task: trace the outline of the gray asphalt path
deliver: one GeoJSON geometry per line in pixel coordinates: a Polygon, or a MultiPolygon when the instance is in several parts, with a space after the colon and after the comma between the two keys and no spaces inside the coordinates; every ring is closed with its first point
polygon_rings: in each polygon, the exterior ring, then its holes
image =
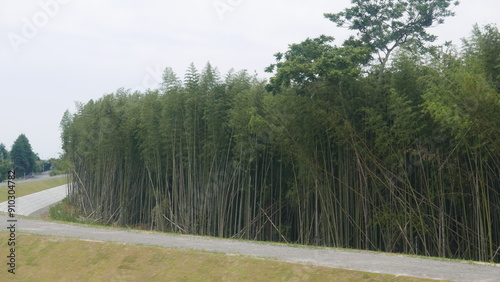
{"type": "MultiPolygon", "coordinates": [[[[15,204],[15,214],[19,215],[30,216],[37,216],[41,211],[45,210],[50,206],[63,200],[67,195],[67,185],[60,186],[35,193],[25,196],[17,198],[15,204]]],[[[2,202],[0,205],[0,211],[7,212],[8,210],[8,202],[2,202]]]]}
{"type": "MultiPolygon", "coordinates": [[[[73,224],[64,224],[32,219],[20,218],[17,223],[18,231],[23,232],[38,234],[73,237],[90,240],[109,241],[160,246],[171,248],[190,249],[213,251],[236,254],[241,254],[253,257],[270,258],[282,261],[297,263],[317,265],[329,267],[417,277],[458,281],[500,281],[500,265],[482,264],[417,258],[408,256],[387,254],[371,252],[342,250],[329,248],[313,248],[293,247],[284,245],[210,238],[198,236],[162,234],[144,231],[132,231],[84,226],[73,224]]],[[[3,213],[0,217],[0,222],[7,222],[7,218],[3,213]]]]}

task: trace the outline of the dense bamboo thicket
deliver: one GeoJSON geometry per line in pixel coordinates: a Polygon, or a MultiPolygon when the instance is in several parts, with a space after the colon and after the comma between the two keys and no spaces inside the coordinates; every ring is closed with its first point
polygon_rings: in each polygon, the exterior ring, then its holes
{"type": "Polygon", "coordinates": [[[80,208],[84,216],[109,224],[146,226],[154,230],[226,237],[343,247],[500,262],[500,101],[499,34],[497,29],[490,26],[484,29],[478,28],[460,51],[448,45],[422,56],[410,48],[402,49],[383,70],[367,65],[366,49],[355,47],[331,47],[325,37],[291,46],[269,84],[242,71],[229,73],[223,77],[209,64],[199,73],[192,64],[181,82],[170,69],[166,69],[162,88],[141,93],[123,90],[80,105],[74,114],[66,113],[62,122],[63,149],[72,166],[71,202],[80,208]],[[309,62],[321,63],[317,72],[314,76],[307,76],[309,62]]]}

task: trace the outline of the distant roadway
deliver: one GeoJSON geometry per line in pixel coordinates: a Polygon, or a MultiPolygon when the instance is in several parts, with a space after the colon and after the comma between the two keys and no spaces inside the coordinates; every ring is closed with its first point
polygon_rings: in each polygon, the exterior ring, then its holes
{"type": "MultiPolygon", "coordinates": [[[[18,215],[29,216],[39,216],[46,211],[48,211],[49,207],[63,200],[67,195],[67,184],[35,193],[20,197],[16,199],[15,204],[14,213],[18,215]]],[[[0,211],[8,212],[8,201],[0,203],[0,211]]]]}
{"type": "MultiPolygon", "coordinates": [[[[23,178],[17,177],[15,181],[16,185],[18,184],[45,180],[55,178],[65,177],[67,175],[62,175],[50,176],[49,171],[48,171],[32,176],[34,177],[27,178],[23,178]]],[[[4,180],[4,181],[0,183],[0,187],[6,187],[8,183],[7,184],[7,180],[4,180]]]]}

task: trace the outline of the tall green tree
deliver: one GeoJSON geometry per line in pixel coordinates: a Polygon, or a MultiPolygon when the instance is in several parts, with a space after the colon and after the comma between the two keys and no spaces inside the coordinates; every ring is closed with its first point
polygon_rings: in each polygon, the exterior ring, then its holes
{"type": "Polygon", "coordinates": [[[13,167],[16,171],[16,174],[20,176],[34,172],[37,157],[33,151],[28,139],[24,134],[21,134],[15,141],[12,147],[11,154],[12,163],[13,167]]]}
{"type": "Polygon", "coordinates": [[[184,83],[185,87],[189,90],[193,90],[199,87],[200,75],[194,64],[195,63],[191,63],[186,71],[184,78],[184,83]]]}
{"type": "Polygon", "coordinates": [[[6,160],[10,159],[9,158],[9,155],[4,144],[2,143],[0,143],[0,159],[1,161],[6,160]]]}
{"type": "Polygon", "coordinates": [[[295,86],[302,90],[301,94],[305,94],[304,90],[312,94],[316,90],[328,86],[340,86],[342,82],[350,78],[355,77],[360,74],[362,65],[368,62],[369,58],[369,51],[367,48],[346,46],[347,47],[338,47],[331,44],[334,38],[323,35],[317,38],[308,39],[298,44],[290,44],[288,52],[275,54],[276,63],[269,66],[265,71],[271,73],[276,70],[276,74],[271,78],[267,90],[276,93],[280,91],[282,87],[286,87],[295,86]]]}
{"type": "Polygon", "coordinates": [[[162,92],[166,92],[178,90],[182,85],[182,83],[175,73],[172,68],[168,67],[164,69],[163,78],[161,85],[161,88],[162,92]]]}
{"type": "Polygon", "coordinates": [[[467,60],[470,67],[478,64],[479,71],[484,72],[489,82],[495,87],[497,92],[500,92],[500,33],[497,26],[489,24],[481,28],[477,25],[474,26],[472,34],[469,38],[463,40],[467,60]]]}
{"type": "Polygon", "coordinates": [[[422,46],[426,42],[433,42],[437,37],[427,32],[427,28],[443,23],[445,18],[455,14],[450,9],[460,3],[455,0],[351,0],[353,6],[338,13],[326,13],[325,17],[335,23],[340,27],[347,27],[358,32],[356,38],[351,38],[351,43],[357,43],[369,47],[375,54],[383,70],[388,61],[391,54],[394,50],[409,41],[416,43],[422,46]]]}
{"type": "Polygon", "coordinates": [[[11,169],[11,163],[9,154],[4,144],[2,143],[0,143],[0,182],[6,179],[8,171],[11,169]]]}
{"type": "Polygon", "coordinates": [[[69,137],[70,135],[69,128],[71,124],[73,116],[69,111],[70,110],[66,110],[64,113],[60,123],[60,127],[62,144],[62,149],[67,151],[67,147],[70,146],[70,142],[69,137]]]}

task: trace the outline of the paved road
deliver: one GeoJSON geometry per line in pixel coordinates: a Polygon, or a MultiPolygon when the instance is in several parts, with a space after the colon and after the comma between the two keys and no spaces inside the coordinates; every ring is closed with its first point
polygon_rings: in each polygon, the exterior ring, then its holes
{"type": "MultiPolygon", "coordinates": [[[[18,218],[18,231],[37,234],[74,237],[83,239],[103,241],[109,241],[139,244],[162,246],[170,248],[193,249],[241,254],[249,256],[271,258],[282,261],[297,263],[317,265],[329,267],[389,274],[458,281],[500,281],[500,265],[475,264],[463,262],[456,262],[418,258],[400,255],[395,255],[361,251],[353,251],[325,248],[311,248],[293,247],[277,244],[267,244],[254,242],[218,239],[198,236],[178,235],[173,235],[143,231],[130,231],[114,229],[92,227],[73,224],[64,224],[32,219],[18,218]]],[[[0,222],[7,222],[7,217],[1,213],[0,222]]]]}
{"type": "MultiPolygon", "coordinates": [[[[62,175],[50,176],[50,172],[47,171],[36,175],[30,178],[22,179],[24,178],[16,178],[15,183],[18,184],[37,181],[46,180],[54,178],[66,177],[66,175],[62,175]]],[[[0,187],[4,187],[8,186],[8,184],[7,180],[4,180],[4,181],[0,183],[0,187]]]]}
{"type": "MultiPolygon", "coordinates": [[[[67,185],[63,185],[53,188],[49,189],[18,198],[16,199],[15,208],[15,214],[19,215],[30,216],[38,216],[52,205],[64,199],[67,195],[67,185]]],[[[8,202],[2,202],[0,205],[0,211],[7,212],[8,208],[8,202]]]]}

